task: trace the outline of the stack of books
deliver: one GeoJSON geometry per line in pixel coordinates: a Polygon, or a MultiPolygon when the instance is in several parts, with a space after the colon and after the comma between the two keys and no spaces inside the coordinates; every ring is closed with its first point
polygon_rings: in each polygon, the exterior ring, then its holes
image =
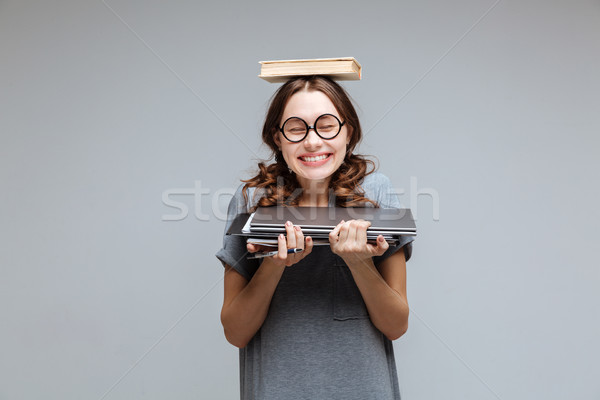
{"type": "Polygon", "coordinates": [[[391,246],[398,245],[399,237],[405,235],[416,236],[416,226],[410,209],[382,208],[304,207],[277,207],[259,207],[253,214],[239,214],[234,220],[226,234],[233,235],[239,235],[247,237],[247,242],[259,245],[277,247],[277,237],[282,233],[286,233],[285,226],[286,221],[290,221],[301,228],[304,236],[311,236],[315,245],[329,245],[329,234],[338,224],[342,220],[346,221],[360,219],[370,221],[371,225],[367,230],[367,241],[375,243],[378,235],[382,235],[391,246]]]}

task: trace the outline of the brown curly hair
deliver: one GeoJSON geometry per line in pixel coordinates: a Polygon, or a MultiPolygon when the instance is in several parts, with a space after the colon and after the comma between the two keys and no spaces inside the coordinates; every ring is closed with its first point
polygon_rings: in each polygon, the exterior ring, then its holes
{"type": "Polygon", "coordinates": [[[248,202],[248,188],[254,187],[258,189],[263,189],[257,206],[267,206],[282,205],[297,206],[300,199],[301,188],[294,173],[289,169],[274,139],[277,132],[286,105],[291,96],[302,90],[315,91],[320,91],[327,95],[339,113],[342,120],[347,122],[351,136],[343,163],[332,176],[329,182],[329,189],[335,196],[335,206],[348,207],[364,206],[369,203],[378,208],[376,202],[365,197],[364,191],[359,184],[364,177],[374,172],[375,168],[374,162],[352,152],[362,139],[362,132],[357,113],[346,91],[337,83],[325,76],[317,76],[298,77],[290,79],[277,90],[273,96],[264,123],[262,133],[262,140],[271,149],[275,162],[267,165],[263,162],[258,163],[258,174],[247,180],[241,180],[245,183],[243,190],[244,199],[248,202]]]}

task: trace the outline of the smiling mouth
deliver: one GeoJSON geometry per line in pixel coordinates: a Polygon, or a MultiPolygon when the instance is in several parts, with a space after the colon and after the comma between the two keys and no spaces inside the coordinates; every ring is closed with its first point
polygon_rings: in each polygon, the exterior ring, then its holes
{"type": "Polygon", "coordinates": [[[330,153],[326,154],[323,154],[318,156],[312,157],[299,157],[300,160],[307,162],[314,162],[321,161],[327,158],[332,154],[330,153]]]}

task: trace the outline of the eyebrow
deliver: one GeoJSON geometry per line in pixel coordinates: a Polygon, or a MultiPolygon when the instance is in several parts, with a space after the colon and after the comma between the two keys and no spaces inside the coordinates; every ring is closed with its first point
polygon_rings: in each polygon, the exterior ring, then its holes
{"type": "MultiPolygon", "coordinates": [[[[341,120],[342,118],[341,116],[336,113],[335,114],[330,112],[325,112],[318,115],[313,119],[313,124],[316,120],[316,119],[322,116],[327,114],[332,115],[341,120]]],[[[295,115],[291,115],[287,117],[286,118],[284,114],[280,123],[281,123],[288,119],[293,118],[298,118],[303,120],[306,122],[308,122],[308,120],[302,117],[295,115]]]]}

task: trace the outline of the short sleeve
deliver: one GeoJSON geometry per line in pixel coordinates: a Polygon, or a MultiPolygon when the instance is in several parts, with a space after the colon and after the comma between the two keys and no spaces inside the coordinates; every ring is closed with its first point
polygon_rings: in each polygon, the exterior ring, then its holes
{"type": "MultiPolygon", "coordinates": [[[[236,215],[248,212],[248,207],[242,193],[242,185],[240,185],[229,204],[226,224],[223,237],[223,247],[216,253],[216,257],[225,265],[229,265],[249,281],[257,270],[259,266],[258,260],[247,260],[248,252],[246,248],[246,238],[242,236],[225,234],[231,225],[236,215]]],[[[249,198],[252,198],[252,193],[249,192],[249,198]]]]}
{"type": "MultiPolygon", "coordinates": [[[[388,177],[378,172],[366,176],[362,186],[365,194],[368,198],[376,201],[381,208],[400,208],[402,207],[398,198],[397,194],[393,188],[388,177]]],[[[413,236],[400,236],[400,240],[398,245],[392,246],[381,256],[372,258],[377,267],[381,262],[401,249],[404,250],[406,262],[412,257],[412,243],[416,237],[413,236]]]]}

